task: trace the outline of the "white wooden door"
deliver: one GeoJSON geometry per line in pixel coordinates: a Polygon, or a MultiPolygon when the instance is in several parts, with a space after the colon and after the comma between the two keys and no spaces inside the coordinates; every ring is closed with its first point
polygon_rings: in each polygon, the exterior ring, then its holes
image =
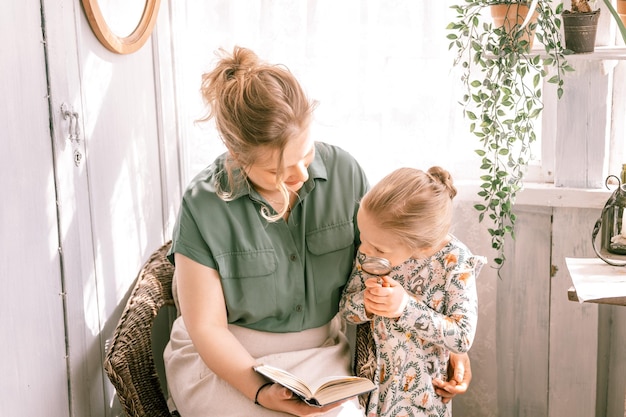
{"type": "Polygon", "coordinates": [[[45,58],[39,0],[24,0],[19,2],[5,1],[0,4],[0,87],[3,98],[0,102],[0,188],[2,197],[0,205],[0,278],[2,298],[0,302],[0,402],[3,416],[69,416],[68,384],[64,322],[64,301],[59,250],[59,236],[49,116],[45,58]]]}
{"type": "MultiPolygon", "coordinates": [[[[159,67],[156,42],[150,39],[138,52],[126,55],[112,53],[100,44],[90,28],[79,0],[42,0],[46,26],[51,110],[53,129],[52,140],[56,165],[57,191],[59,202],[60,245],[63,251],[63,272],[67,296],[67,327],[70,380],[71,410],[73,416],[119,416],[119,408],[112,387],[102,369],[107,341],[112,335],[139,268],[154,250],[169,237],[168,229],[174,210],[165,197],[169,182],[177,181],[177,168],[170,174],[168,161],[176,160],[177,154],[165,154],[164,132],[168,131],[157,99],[159,67]]],[[[178,201],[178,193],[174,192],[172,199],[178,201]]]]}

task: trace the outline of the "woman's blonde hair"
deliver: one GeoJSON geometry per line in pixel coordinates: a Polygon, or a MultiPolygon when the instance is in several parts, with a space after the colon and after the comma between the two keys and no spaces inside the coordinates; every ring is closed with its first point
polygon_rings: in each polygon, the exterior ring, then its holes
{"type": "Polygon", "coordinates": [[[277,151],[279,156],[277,171],[277,186],[285,199],[282,212],[272,217],[266,207],[262,207],[262,214],[269,220],[274,221],[282,217],[289,208],[289,197],[288,190],[281,181],[283,152],[288,141],[292,138],[296,137],[309,127],[315,103],[310,102],[293,74],[284,66],[263,63],[254,52],[246,48],[235,46],[231,55],[223,49],[218,50],[217,54],[220,59],[214,69],[202,75],[201,93],[208,110],[207,114],[200,121],[214,120],[221,139],[229,151],[224,173],[227,177],[230,188],[229,192],[218,187],[218,195],[228,201],[238,188],[249,185],[244,176],[238,177],[242,180],[237,184],[233,172],[240,168],[242,173],[268,151],[277,151]]]}
{"type": "Polygon", "coordinates": [[[435,247],[445,240],[451,226],[453,210],[452,200],[457,192],[449,172],[440,167],[433,166],[427,172],[412,168],[401,168],[394,171],[378,182],[362,199],[360,208],[367,212],[369,216],[377,222],[379,227],[395,235],[405,244],[413,249],[419,249],[435,247]]]}

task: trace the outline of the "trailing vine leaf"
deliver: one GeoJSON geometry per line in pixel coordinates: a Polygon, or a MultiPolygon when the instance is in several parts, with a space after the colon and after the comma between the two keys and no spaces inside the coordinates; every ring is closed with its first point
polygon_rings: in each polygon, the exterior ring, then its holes
{"type": "Polygon", "coordinates": [[[532,0],[536,7],[537,20],[520,29],[508,31],[491,23],[485,15],[489,13],[489,6],[504,3],[517,8],[518,1],[474,0],[465,0],[450,7],[456,11],[456,19],[448,25],[449,48],[456,51],[454,64],[462,69],[461,81],[465,91],[460,102],[465,117],[470,121],[469,129],[479,141],[480,147],[475,152],[481,159],[481,183],[478,195],[483,202],[475,205],[480,223],[487,217],[493,224],[488,227],[492,248],[498,252],[494,259],[498,273],[505,261],[504,249],[507,236],[515,238],[514,228],[516,219],[513,209],[517,192],[522,188],[524,175],[531,156],[531,144],[537,139],[534,127],[543,110],[542,93],[543,80],[556,85],[557,98],[563,95],[563,77],[566,71],[574,71],[564,58],[568,51],[564,48],[560,33],[562,2],[553,7],[550,0],[532,0]],[[531,49],[529,43],[524,36],[534,32],[536,41],[543,45],[543,51],[531,49]],[[550,75],[549,68],[555,73],[550,75]]]}

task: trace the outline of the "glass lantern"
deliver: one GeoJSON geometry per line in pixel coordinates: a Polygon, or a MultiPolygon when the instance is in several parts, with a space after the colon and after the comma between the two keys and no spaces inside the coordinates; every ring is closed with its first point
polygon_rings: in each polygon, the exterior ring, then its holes
{"type": "Polygon", "coordinates": [[[626,186],[620,178],[614,175],[609,175],[605,182],[608,189],[609,180],[612,178],[617,180],[618,186],[607,201],[594,227],[592,234],[592,241],[594,250],[597,256],[607,263],[614,266],[626,266],[626,186]],[[601,245],[599,250],[596,245],[596,237],[599,232],[601,245]]]}

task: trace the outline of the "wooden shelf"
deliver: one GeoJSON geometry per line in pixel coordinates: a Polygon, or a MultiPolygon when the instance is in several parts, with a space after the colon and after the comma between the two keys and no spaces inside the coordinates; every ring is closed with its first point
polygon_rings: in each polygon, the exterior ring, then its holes
{"type": "Polygon", "coordinates": [[[567,55],[566,58],[568,61],[585,60],[626,60],[626,47],[604,46],[596,46],[594,52],[590,53],[577,54],[567,55]]]}
{"type": "MultiPolygon", "coordinates": [[[[581,60],[626,60],[626,46],[596,46],[594,52],[588,53],[583,53],[567,55],[565,56],[568,61],[573,62],[581,60]]],[[[543,45],[539,44],[540,45],[535,45],[531,51],[533,53],[544,55],[545,53],[543,45]]]]}
{"type": "MultiPolygon", "coordinates": [[[[626,297],[614,297],[612,298],[605,298],[585,301],[589,303],[606,304],[624,306],[626,306],[626,297]]],[[[575,289],[573,286],[568,289],[568,301],[574,301],[578,302],[579,300],[575,289]]]]}

